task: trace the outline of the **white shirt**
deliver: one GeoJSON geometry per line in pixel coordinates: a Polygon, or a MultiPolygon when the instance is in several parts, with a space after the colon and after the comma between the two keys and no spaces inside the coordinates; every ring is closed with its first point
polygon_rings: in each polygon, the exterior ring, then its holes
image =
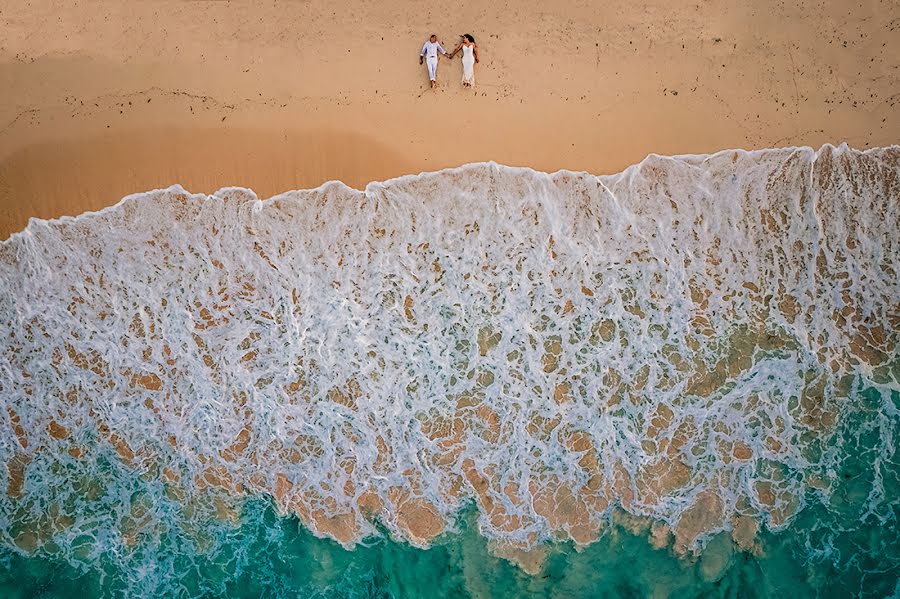
{"type": "Polygon", "coordinates": [[[439,42],[431,42],[430,40],[425,42],[421,51],[420,56],[426,56],[426,52],[429,58],[436,58],[439,50],[441,54],[446,54],[445,50],[441,46],[439,42]]]}

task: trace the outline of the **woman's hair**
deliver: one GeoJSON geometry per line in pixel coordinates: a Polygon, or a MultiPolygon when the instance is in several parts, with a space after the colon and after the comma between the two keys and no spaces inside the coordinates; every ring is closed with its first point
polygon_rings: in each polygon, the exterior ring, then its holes
{"type": "Polygon", "coordinates": [[[462,36],[469,40],[471,43],[475,43],[475,39],[473,36],[469,34],[464,34],[466,35],[462,36]]]}

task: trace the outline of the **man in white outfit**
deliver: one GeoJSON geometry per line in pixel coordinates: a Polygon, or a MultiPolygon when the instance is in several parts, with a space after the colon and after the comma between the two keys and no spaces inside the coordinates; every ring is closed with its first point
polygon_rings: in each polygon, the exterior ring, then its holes
{"type": "Polygon", "coordinates": [[[431,84],[431,88],[435,88],[437,84],[436,81],[436,74],[438,62],[438,52],[446,56],[446,52],[437,40],[437,36],[433,34],[428,41],[425,42],[420,54],[420,66],[425,60],[427,67],[431,84]]]}

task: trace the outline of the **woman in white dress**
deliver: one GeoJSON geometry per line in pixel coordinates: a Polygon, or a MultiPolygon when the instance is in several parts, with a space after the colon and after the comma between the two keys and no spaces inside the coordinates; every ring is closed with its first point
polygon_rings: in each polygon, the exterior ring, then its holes
{"type": "Polygon", "coordinates": [[[458,52],[462,52],[463,73],[462,82],[463,87],[473,87],[475,82],[474,69],[474,64],[479,62],[478,52],[474,37],[469,34],[461,35],[461,41],[451,54],[447,55],[451,60],[458,52]]]}

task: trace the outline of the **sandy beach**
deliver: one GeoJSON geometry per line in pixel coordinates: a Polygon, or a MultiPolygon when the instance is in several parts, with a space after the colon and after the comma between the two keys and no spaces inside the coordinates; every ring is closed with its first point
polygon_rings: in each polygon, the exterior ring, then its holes
{"type": "Polygon", "coordinates": [[[692,0],[414,3],[408,0],[75,0],[2,0],[0,18],[0,597],[584,597],[886,597],[900,594],[900,412],[900,0],[692,0]],[[432,32],[451,52],[464,32],[478,40],[474,90],[462,87],[463,59],[441,59],[434,90],[419,52],[432,32]]]}
{"type": "Polygon", "coordinates": [[[891,0],[864,2],[851,7],[845,2],[643,2],[461,2],[432,7],[402,0],[340,4],[322,1],[257,4],[222,2],[63,2],[14,0],[0,7],[0,87],[0,239],[24,227],[28,218],[71,215],[113,204],[124,195],[181,182],[190,191],[209,192],[228,184],[250,187],[261,197],[338,178],[355,187],[396,176],[486,160],[550,171],[562,168],[613,173],[651,153],[674,154],[844,142],[861,149],[900,141],[900,8],[891,0]],[[429,32],[437,32],[449,51],[465,31],[476,37],[481,55],[474,92],[460,87],[461,61],[440,61],[437,92],[430,92],[424,67],[418,64],[419,49],[429,32]]]}

